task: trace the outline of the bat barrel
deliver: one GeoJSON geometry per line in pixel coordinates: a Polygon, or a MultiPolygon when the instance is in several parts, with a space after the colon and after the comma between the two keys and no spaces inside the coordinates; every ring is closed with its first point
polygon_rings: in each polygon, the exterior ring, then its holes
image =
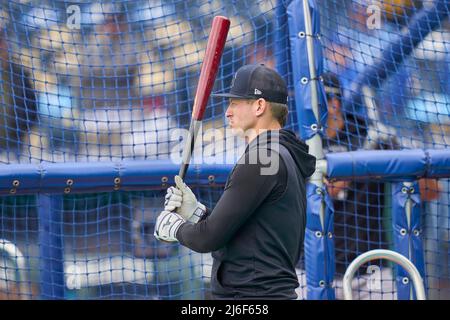
{"type": "Polygon", "coordinates": [[[220,64],[220,60],[224,49],[227,36],[230,25],[230,20],[222,16],[216,16],[213,21],[208,41],[204,60],[202,64],[199,81],[195,97],[193,110],[192,119],[197,120],[202,120],[205,109],[214,84],[218,69],[220,64]]]}
{"type": "Polygon", "coordinates": [[[222,16],[216,16],[213,20],[212,26],[206,49],[205,56],[202,65],[193,106],[192,116],[189,133],[183,153],[183,161],[178,175],[183,179],[187,171],[193,150],[195,141],[201,124],[208,100],[212,90],[220,63],[220,60],[224,49],[227,36],[230,25],[230,20],[222,16]]]}

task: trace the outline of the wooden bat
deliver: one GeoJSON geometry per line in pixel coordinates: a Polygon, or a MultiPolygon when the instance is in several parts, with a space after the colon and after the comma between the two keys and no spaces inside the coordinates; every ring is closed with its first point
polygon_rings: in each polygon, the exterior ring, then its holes
{"type": "Polygon", "coordinates": [[[214,84],[227,36],[230,25],[230,21],[228,18],[221,16],[217,16],[213,18],[212,26],[207,44],[206,51],[202,65],[193,106],[192,115],[189,132],[183,152],[182,162],[179,173],[179,175],[183,180],[187,171],[193,150],[195,141],[203,118],[204,112],[214,84]]]}

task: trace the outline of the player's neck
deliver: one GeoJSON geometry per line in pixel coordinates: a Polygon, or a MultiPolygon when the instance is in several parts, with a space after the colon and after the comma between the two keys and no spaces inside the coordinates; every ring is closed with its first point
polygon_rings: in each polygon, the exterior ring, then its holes
{"type": "Polygon", "coordinates": [[[256,126],[250,130],[248,130],[247,141],[247,143],[251,143],[257,136],[267,131],[272,130],[280,130],[281,126],[277,120],[274,120],[269,123],[264,125],[256,126]]]}

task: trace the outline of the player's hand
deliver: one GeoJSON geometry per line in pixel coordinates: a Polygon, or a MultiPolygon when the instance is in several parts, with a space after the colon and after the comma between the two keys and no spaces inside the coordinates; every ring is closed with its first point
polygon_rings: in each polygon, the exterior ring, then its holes
{"type": "Polygon", "coordinates": [[[200,219],[206,212],[206,208],[202,203],[198,202],[194,194],[190,188],[185,184],[181,178],[177,175],[175,178],[176,188],[172,187],[168,188],[167,193],[165,197],[165,211],[175,211],[179,214],[186,220],[193,223],[197,223],[200,219]]]}
{"type": "Polygon", "coordinates": [[[161,241],[172,242],[177,242],[176,234],[181,224],[185,222],[185,219],[176,213],[168,211],[162,211],[157,218],[156,221],[154,233],[155,238],[161,241]]]}

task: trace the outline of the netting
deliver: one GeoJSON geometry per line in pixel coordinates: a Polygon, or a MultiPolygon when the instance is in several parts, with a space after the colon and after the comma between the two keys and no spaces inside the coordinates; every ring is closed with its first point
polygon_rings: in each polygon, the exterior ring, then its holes
{"type": "MultiPolygon", "coordinates": [[[[62,252],[64,265],[63,273],[54,273],[45,285],[57,287],[46,298],[59,295],[56,291],[64,289],[63,298],[68,299],[203,299],[208,298],[211,259],[210,255],[198,254],[179,245],[158,242],[153,236],[154,225],[157,214],[161,211],[161,202],[166,189],[157,191],[90,194],[64,196],[63,205],[53,213],[63,218],[53,222],[52,230],[62,237],[59,246],[51,249],[62,252]],[[63,282],[57,280],[62,276],[63,282]]],[[[42,274],[45,270],[42,260],[42,252],[39,247],[43,242],[39,235],[39,206],[43,204],[34,195],[2,199],[1,237],[12,243],[7,251],[2,242],[1,289],[3,298],[18,299],[36,299],[42,297],[42,274]]],[[[220,193],[220,188],[201,188],[194,191],[204,196],[205,204],[212,206],[220,193]]]]}
{"type": "MultiPolygon", "coordinates": [[[[3,91],[8,94],[3,96],[1,124],[1,163],[50,161],[55,162],[126,159],[143,159],[168,158],[171,129],[188,127],[195,91],[212,19],[216,15],[222,14],[231,17],[231,26],[215,89],[220,90],[229,85],[233,73],[243,64],[258,61],[274,66],[272,49],[274,5],[269,1],[258,1],[252,4],[243,1],[230,5],[220,1],[115,1],[74,4],[64,1],[28,2],[2,1],[2,59],[3,91]],[[15,108],[5,108],[13,103],[15,108]]],[[[224,128],[224,101],[214,99],[206,110],[204,128],[224,128]]]]}
{"type": "MultiPolygon", "coordinates": [[[[174,160],[182,129],[188,128],[195,91],[212,19],[217,14],[231,18],[231,27],[213,91],[228,90],[234,71],[246,63],[263,63],[277,69],[287,81],[292,92],[295,86],[290,53],[286,8],[291,1],[169,0],[80,2],[48,1],[0,1],[0,166],[46,162],[64,163],[133,160],[174,160]]],[[[322,140],[325,153],[380,149],[447,149],[450,138],[449,1],[389,0],[318,0],[325,71],[334,73],[340,85],[328,85],[328,118],[323,125],[322,140]]],[[[60,237],[55,252],[50,250],[55,244],[42,235],[42,212],[48,210],[41,194],[0,197],[0,246],[2,257],[0,269],[0,293],[4,298],[129,299],[204,299],[209,297],[210,255],[197,254],[183,247],[158,243],[152,235],[155,216],[161,209],[165,187],[150,191],[93,193],[63,196],[62,206],[52,208],[48,236],[60,237]],[[43,273],[52,261],[52,253],[63,267],[51,277],[43,273]],[[41,243],[48,245],[50,253],[44,258],[41,243]]],[[[379,180],[327,181],[329,194],[333,200],[336,261],[335,287],[338,298],[342,298],[342,276],[351,261],[364,251],[381,248],[395,249],[392,221],[392,185],[388,178],[379,180]]],[[[427,293],[430,298],[450,299],[450,260],[449,173],[443,177],[420,177],[421,217],[427,293]]],[[[355,298],[396,299],[396,270],[391,263],[377,261],[362,267],[354,282],[355,298]]],[[[203,148],[205,157],[222,154],[226,148],[226,101],[210,99],[205,115],[201,147],[207,145],[216,137],[214,148],[203,148]]],[[[220,195],[221,187],[206,183],[194,189],[200,200],[212,208],[220,195]]],[[[301,114],[294,104],[297,97],[290,94],[288,128],[300,133],[301,114]]],[[[299,261],[299,298],[306,298],[304,263],[299,261]]],[[[235,158],[242,150],[232,145],[233,155],[226,160],[235,158]]],[[[213,163],[220,167],[223,159],[213,163]]]]}
{"type": "MultiPolygon", "coordinates": [[[[341,90],[328,93],[328,117],[324,145],[325,152],[334,152],[381,149],[448,148],[450,134],[449,84],[449,8],[447,1],[318,1],[321,12],[321,36],[325,59],[325,70],[336,75],[341,90]],[[430,13],[424,24],[417,23],[426,10],[430,13]],[[355,79],[365,80],[355,86],[355,79]]],[[[371,181],[332,182],[330,190],[335,208],[336,262],[337,294],[342,294],[340,280],[350,262],[358,255],[366,251],[380,248],[394,249],[393,241],[391,184],[371,181]]],[[[426,278],[429,299],[449,299],[448,274],[449,194],[448,179],[432,180],[421,179],[420,185],[426,278]]],[[[362,267],[355,283],[354,298],[395,298],[395,272],[391,264],[378,262],[370,267],[366,265],[362,267]],[[375,272],[374,266],[383,266],[375,272]]]]}

